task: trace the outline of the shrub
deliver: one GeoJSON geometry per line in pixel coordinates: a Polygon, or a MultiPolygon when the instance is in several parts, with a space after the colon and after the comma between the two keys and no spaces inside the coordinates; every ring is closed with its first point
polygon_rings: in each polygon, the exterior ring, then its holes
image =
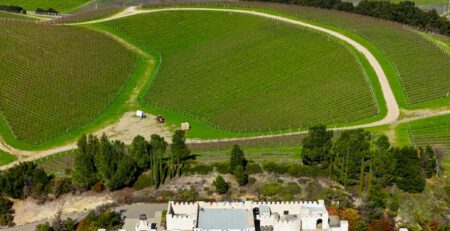
{"type": "Polygon", "coordinates": [[[104,189],[105,188],[103,183],[102,182],[98,182],[94,184],[91,189],[95,192],[97,192],[98,193],[103,191],[104,189]]]}
{"type": "Polygon", "coordinates": [[[63,194],[65,194],[73,191],[74,189],[71,181],[70,178],[56,178],[52,180],[51,185],[51,193],[55,195],[57,197],[63,194]]]}
{"type": "Polygon", "coordinates": [[[275,182],[271,182],[271,183],[266,184],[260,187],[260,191],[259,191],[261,195],[271,197],[277,195],[283,188],[284,187],[280,184],[275,182]]]}
{"type": "Polygon", "coordinates": [[[142,173],[144,174],[141,174],[133,185],[132,188],[136,190],[141,190],[148,187],[151,187],[152,178],[150,174],[142,173]]]}
{"type": "Polygon", "coordinates": [[[12,217],[13,209],[12,211],[13,202],[10,200],[6,198],[2,197],[0,197],[0,225],[3,226],[9,226],[13,225],[13,215],[12,217]]]}
{"type": "Polygon", "coordinates": [[[183,172],[187,174],[193,174],[206,175],[214,171],[214,166],[212,165],[201,164],[193,162],[189,162],[191,163],[186,163],[186,164],[183,168],[183,172]]]}
{"type": "Polygon", "coordinates": [[[256,163],[248,163],[247,168],[246,166],[246,171],[249,175],[261,173],[263,172],[261,165],[256,163]]]}
{"type": "Polygon", "coordinates": [[[235,176],[237,181],[240,186],[243,186],[247,184],[248,182],[248,174],[244,172],[244,170],[243,166],[237,165],[234,171],[234,176],[235,176]]]}
{"type": "Polygon", "coordinates": [[[286,167],[273,162],[265,162],[263,165],[263,170],[269,173],[285,174],[287,171],[286,167]]]}
{"type": "Polygon", "coordinates": [[[229,186],[227,182],[226,182],[222,176],[218,175],[214,181],[213,183],[216,189],[216,192],[220,194],[223,194],[227,192],[229,188],[229,186]]]}
{"type": "Polygon", "coordinates": [[[228,162],[217,162],[213,164],[214,167],[217,172],[221,174],[227,174],[229,170],[229,166],[228,162]]]}
{"type": "Polygon", "coordinates": [[[175,200],[180,201],[197,201],[199,197],[199,193],[198,192],[195,188],[191,187],[189,190],[185,189],[178,191],[178,192],[175,197],[175,200]]]}
{"type": "Polygon", "coordinates": [[[297,183],[293,183],[291,182],[286,185],[285,186],[279,183],[275,182],[271,182],[267,184],[266,184],[261,187],[260,188],[260,193],[261,195],[269,197],[273,199],[287,200],[293,200],[295,196],[301,193],[301,189],[300,187],[297,183]]]}

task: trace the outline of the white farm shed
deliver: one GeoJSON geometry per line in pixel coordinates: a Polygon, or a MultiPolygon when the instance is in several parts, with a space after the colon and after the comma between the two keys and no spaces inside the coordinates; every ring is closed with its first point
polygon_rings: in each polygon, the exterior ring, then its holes
{"type": "Polygon", "coordinates": [[[140,110],[137,110],[136,112],[136,116],[140,118],[144,118],[145,116],[144,112],[140,110]]]}

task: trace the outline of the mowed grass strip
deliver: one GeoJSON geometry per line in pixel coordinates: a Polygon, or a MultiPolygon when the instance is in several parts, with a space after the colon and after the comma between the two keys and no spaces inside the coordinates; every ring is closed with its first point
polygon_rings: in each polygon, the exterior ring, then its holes
{"type": "MultiPolygon", "coordinates": [[[[236,5],[244,7],[260,8],[289,16],[307,20],[335,27],[358,35],[381,51],[381,52],[393,66],[394,75],[389,75],[390,78],[395,77],[395,71],[398,75],[398,79],[390,79],[391,85],[397,82],[398,86],[393,86],[397,97],[402,107],[408,107],[434,100],[441,106],[447,105],[450,100],[449,92],[450,90],[450,56],[437,46],[416,32],[407,28],[400,24],[364,16],[331,10],[326,10],[283,4],[257,3],[242,2],[236,5]],[[438,98],[442,101],[437,102],[438,98]]],[[[389,70],[385,70],[389,74],[389,70]]]]}
{"type": "Polygon", "coordinates": [[[155,106],[171,110],[201,121],[213,127],[236,132],[276,130],[290,128],[306,127],[318,123],[334,123],[354,121],[376,115],[377,109],[368,84],[364,76],[364,72],[353,54],[346,46],[326,35],[300,27],[250,15],[221,12],[182,11],[178,12],[161,12],[133,16],[105,23],[103,27],[126,38],[150,53],[161,56],[161,66],[144,100],[155,106]]]}
{"type": "Polygon", "coordinates": [[[0,150],[0,166],[3,165],[8,164],[16,160],[17,158],[17,157],[11,154],[4,151],[0,150]]]}
{"type": "Polygon", "coordinates": [[[77,8],[82,5],[90,1],[91,0],[0,0],[0,5],[11,5],[20,6],[26,9],[27,10],[34,11],[38,8],[46,9],[51,8],[55,9],[59,12],[63,12],[71,10],[77,8]]]}
{"type": "Polygon", "coordinates": [[[0,22],[3,33],[0,34],[0,85],[0,109],[16,139],[23,142],[33,144],[41,143],[49,139],[69,132],[91,121],[106,109],[119,93],[133,70],[137,57],[120,44],[103,34],[85,29],[65,26],[54,26],[23,22],[5,20],[0,22]]]}

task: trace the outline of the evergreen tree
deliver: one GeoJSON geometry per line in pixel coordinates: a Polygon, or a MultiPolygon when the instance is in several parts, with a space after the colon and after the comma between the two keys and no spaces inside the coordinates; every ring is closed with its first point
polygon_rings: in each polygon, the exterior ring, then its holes
{"type": "Polygon", "coordinates": [[[320,125],[309,128],[308,135],[309,136],[305,137],[302,143],[303,144],[302,155],[302,160],[305,165],[320,165],[324,161],[330,158],[330,153],[332,145],[332,141],[333,133],[332,131],[327,131],[326,126],[320,125]]]}
{"type": "Polygon", "coordinates": [[[389,150],[389,149],[391,146],[391,145],[387,136],[383,135],[380,135],[376,140],[376,147],[378,152],[389,150]]]}
{"type": "Polygon", "coordinates": [[[234,175],[239,185],[242,186],[246,185],[248,182],[248,174],[246,173],[245,172],[243,167],[239,165],[235,168],[234,175]]]}
{"type": "Polygon", "coordinates": [[[376,151],[371,157],[371,161],[373,164],[371,165],[373,174],[373,180],[377,183],[384,187],[384,186],[391,185],[393,182],[395,178],[395,172],[397,163],[392,150],[379,150],[381,151],[376,151]]]}
{"type": "Polygon", "coordinates": [[[128,156],[124,156],[119,162],[117,166],[117,168],[113,175],[109,181],[109,187],[114,190],[119,189],[125,186],[131,185],[131,183],[135,181],[137,176],[138,170],[136,164],[136,163],[132,158],[128,156]]]}
{"type": "Polygon", "coordinates": [[[214,181],[213,183],[216,189],[216,192],[220,194],[223,194],[227,192],[229,187],[227,182],[226,182],[222,176],[218,175],[214,181]]]}
{"type": "Polygon", "coordinates": [[[75,155],[74,169],[72,173],[72,180],[73,184],[84,189],[86,189],[93,185],[97,181],[95,164],[94,163],[94,157],[90,151],[88,151],[88,144],[87,140],[86,135],[82,135],[79,139],[77,143],[78,149],[75,155]]]}
{"type": "Polygon", "coordinates": [[[385,199],[387,196],[387,194],[379,184],[375,184],[371,189],[369,192],[367,200],[368,200],[368,204],[369,208],[373,209],[380,208],[384,208],[386,207],[386,203],[385,199]]]}
{"type": "Polygon", "coordinates": [[[423,174],[426,178],[430,178],[436,174],[436,165],[437,167],[436,155],[434,151],[431,147],[432,146],[426,146],[426,148],[425,149],[419,148],[419,154],[421,158],[421,165],[423,174]]]}
{"type": "Polygon", "coordinates": [[[143,170],[149,167],[151,162],[151,148],[150,144],[146,141],[144,137],[143,137],[139,135],[133,139],[133,141],[128,150],[128,154],[133,158],[137,165],[139,169],[143,170]]]}
{"type": "Polygon", "coordinates": [[[372,138],[370,133],[360,129],[355,130],[343,131],[339,137],[336,141],[333,146],[332,153],[332,162],[330,168],[332,178],[337,180],[345,185],[352,184],[356,184],[358,179],[361,177],[361,164],[369,158],[370,154],[370,146],[372,138]]]}
{"type": "Polygon", "coordinates": [[[154,134],[151,137],[150,144],[152,151],[152,165],[151,163],[152,169],[152,185],[158,186],[159,185],[163,182],[165,176],[164,175],[165,171],[163,161],[163,157],[166,151],[167,146],[167,142],[165,141],[163,137],[162,137],[158,135],[154,134]]]}
{"type": "Polygon", "coordinates": [[[361,193],[362,192],[364,191],[364,187],[365,173],[365,166],[364,157],[361,161],[360,170],[360,175],[359,179],[360,183],[359,187],[361,193]]]}
{"type": "Polygon", "coordinates": [[[248,161],[245,158],[243,150],[236,144],[235,144],[232,149],[231,154],[229,166],[229,172],[233,174],[237,166],[242,166],[244,170],[248,161]]]}
{"type": "Polygon", "coordinates": [[[397,162],[396,172],[396,178],[395,182],[399,188],[405,191],[413,193],[418,193],[423,191],[425,186],[425,179],[421,171],[421,162],[417,155],[417,150],[411,147],[403,147],[405,148],[395,150],[394,155],[397,162]]]}
{"type": "Polygon", "coordinates": [[[171,176],[181,176],[181,171],[183,163],[183,161],[186,157],[190,155],[190,151],[185,143],[185,132],[181,130],[177,130],[173,135],[172,137],[171,152],[171,176]]]}

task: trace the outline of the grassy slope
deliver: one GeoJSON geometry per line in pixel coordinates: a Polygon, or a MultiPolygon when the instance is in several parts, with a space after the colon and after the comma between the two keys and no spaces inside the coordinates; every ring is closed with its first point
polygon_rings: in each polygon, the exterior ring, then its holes
{"type": "Polygon", "coordinates": [[[7,32],[0,35],[1,44],[0,55],[4,61],[0,63],[0,87],[2,95],[0,103],[2,110],[2,134],[9,143],[13,131],[13,139],[30,144],[43,143],[61,135],[67,134],[92,121],[108,108],[118,96],[119,92],[123,89],[136,63],[136,57],[120,44],[98,33],[86,30],[61,26],[48,26],[17,22],[4,22],[2,26],[7,32]]]}
{"type": "Polygon", "coordinates": [[[319,34],[288,25],[273,23],[268,20],[252,16],[214,12],[169,12],[146,15],[141,15],[118,20],[107,24],[111,30],[115,30],[149,52],[156,50],[161,52],[163,61],[146,99],[156,106],[187,114],[191,117],[196,117],[208,124],[216,124],[228,130],[239,131],[265,129],[277,130],[281,128],[296,127],[305,127],[312,123],[319,122],[336,123],[361,119],[375,114],[369,91],[352,56],[341,46],[319,34]],[[327,81],[325,88],[318,88],[317,83],[327,81]],[[309,46],[312,40],[316,46],[309,46]]]}
{"type": "Polygon", "coordinates": [[[33,11],[37,9],[37,8],[41,8],[45,9],[52,8],[60,12],[64,12],[75,9],[86,3],[90,1],[91,0],[0,0],[0,5],[14,5],[24,7],[25,9],[33,11]]]}
{"type": "Polygon", "coordinates": [[[16,160],[17,158],[17,157],[1,150],[0,151],[0,166],[3,165],[10,163],[16,160]]]}

